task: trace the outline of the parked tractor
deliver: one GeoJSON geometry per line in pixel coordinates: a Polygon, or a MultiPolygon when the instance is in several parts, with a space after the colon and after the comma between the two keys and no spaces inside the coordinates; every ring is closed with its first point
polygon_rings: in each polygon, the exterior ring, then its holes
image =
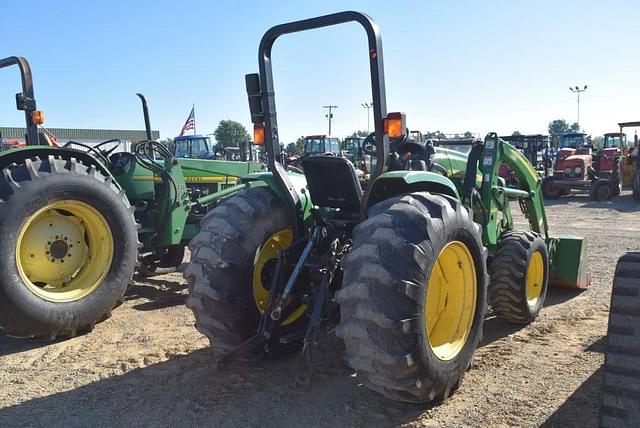
{"type": "Polygon", "coordinates": [[[250,187],[223,201],[202,220],[201,231],[190,243],[192,259],[184,274],[189,284],[188,306],[194,311],[197,329],[209,338],[221,368],[237,359],[302,349],[307,369],[306,380],[313,379],[313,349],[323,327],[337,326],[337,335],[346,343],[346,362],[354,369],[364,385],[390,399],[409,402],[425,402],[447,398],[458,388],[481,337],[486,308],[491,305],[495,314],[512,323],[527,324],[536,319],[544,302],[548,284],[585,288],[590,280],[585,264],[586,247],[582,238],[549,235],[538,175],[519,151],[493,134],[474,144],[468,157],[454,151],[438,151],[408,139],[403,113],[387,113],[382,44],[377,24],[369,16],[356,12],[344,12],[274,26],[263,35],[258,52],[259,73],[245,76],[255,141],[264,141],[269,160],[269,172],[248,175],[240,181],[250,187]],[[364,191],[351,162],[339,156],[309,156],[303,162],[304,174],[288,171],[278,162],[280,147],[272,69],[272,45],[281,35],[354,22],[363,27],[367,36],[375,131],[367,138],[372,144],[368,149],[376,160],[369,184],[364,191]],[[497,175],[501,162],[507,163],[519,178],[520,188],[506,188],[497,175]],[[509,199],[518,199],[531,230],[515,230],[509,199]]]}
{"type": "Polygon", "coordinates": [[[584,133],[574,132],[569,132],[561,135],[559,148],[553,168],[553,175],[543,180],[542,191],[546,199],[554,199],[566,194],[573,190],[589,191],[592,200],[604,201],[620,194],[622,186],[621,152],[620,140],[611,139],[607,140],[607,144],[599,150],[595,151],[590,141],[584,133]]]}
{"type": "MultiPolygon", "coordinates": [[[[640,203],[640,145],[638,141],[638,137],[636,133],[632,142],[628,140],[623,149],[623,158],[622,165],[623,185],[631,185],[633,189],[633,198],[640,203]]],[[[623,122],[618,124],[620,128],[620,134],[624,134],[622,129],[632,127],[636,128],[640,127],[640,122],[623,122]]]]}
{"type": "MultiPolygon", "coordinates": [[[[0,58],[0,68],[17,66],[21,74],[22,92],[16,95],[17,109],[26,112],[26,146],[0,152],[0,233],[2,237],[0,271],[0,329],[11,336],[53,339],[59,336],[71,336],[90,329],[97,323],[109,317],[112,309],[123,301],[124,292],[136,268],[143,273],[152,274],[162,269],[175,269],[182,259],[185,244],[198,233],[200,221],[221,198],[245,187],[241,185],[221,190],[218,185],[230,177],[238,177],[263,169],[260,163],[178,159],[162,145],[150,140],[136,143],[134,153],[115,152],[114,145],[107,142],[92,146],[75,143],[67,147],[51,147],[37,127],[44,122],[44,115],[36,108],[31,71],[27,60],[21,57],[0,58]]],[[[146,103],[142,97],[148,133],[150,137],[146,103]]]]}

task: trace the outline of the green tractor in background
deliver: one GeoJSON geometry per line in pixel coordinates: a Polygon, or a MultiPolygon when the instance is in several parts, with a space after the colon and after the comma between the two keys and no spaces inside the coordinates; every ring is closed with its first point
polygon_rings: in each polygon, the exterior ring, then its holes
{"type": "Polygon", "coordinates": [[[275,26],[266,32],[259,46],[259,73],[245,76],[255,140],[264,140],[269,160],[269,172],[246,176],[240,181],[250,187],[223,201],[202,219],[201,230],[190,243],[192,260],[183,273],[190,284],[187,305],[194,311],[197,329],[207,336],[220,357],[217,364],[222,367],[241,357],[283,353],[302,348],[311,380],[313,349],[321,327],[337,325],[337,334],[346,343],[346,360],[367,387],[395,401],[420,402],[445,399],[458,387],[480,340],[487,305],[506,321],[522,324],[533,322],[542,307],[549,283],[570,287],[586,287],[590,279],[585,264],[586,245],[581,237],[552,237],[548,231],[538,174],[519,151],[492,134],[474,144],[468,157],[453,151],[442,151],[407,138],[404,114],[386,112],[382,43],[377,25],[366,15],[356,12],[344,12],[275,26]],[[351,162],[338,156],[311,156],[303,161],[303,174],[285,170],[281,163],[271,61],[272,44],[281,35],[352,22],[359,23],[367,33],[375,131],[364,144],[377,161],[364,190],[351,162]],[[515,230],[508,200],[517,199],[529,222],[530,230],[515,230]],[[504,161],[518,178],[519,188],[507,188],[497,174],[504,161]]]}
{"type": "Polygon", "coordinates": [[[36,108],[31,71],[28,62],[22,57],[0,58],[0,68],[17,65],[21,73],[22,91],[16,95],[17,109],[25,112],[27,145],[0,152],[0,233],[3,237],[0,250],[3,256],[0,265],[0,329],[11,336],[55,339],[59,336],[72,336],[109,317],[111,309],[120,303],[136,268],[147,276],[163,269],[174,270],[182,260],[185,244],[199,232],[199,222],[220,199],[244,187],[239,185],[220,190],[219,184],[229,177],[235,178],[264,169],[261,163],[253,162],[233,162],[175,158],[164,146],[151,140],[146,102],[142,96],[148,140],[136,143],[134,153],[116,152],[112,141],[92,146],[74,142],[63,148],[48,146],[46,137],[38,132],[38,124],[43,123],[44,115],[36,108]]]}

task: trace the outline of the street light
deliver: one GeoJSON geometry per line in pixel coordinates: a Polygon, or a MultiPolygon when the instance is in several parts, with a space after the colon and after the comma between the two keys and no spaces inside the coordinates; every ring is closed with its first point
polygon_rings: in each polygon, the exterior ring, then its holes
{"type": "Polygon", "coordinates": [[[577,117],[578,131],[580,128],[580,93],[585,92],[587,89],[587,85],[583,85],[585,86],[581,89],[577,86],[574,87],[576,88],[569,87],[570,91],[577,94],[577,117]]]}
{"type": "Polygon", "coordinates": [[[373,109],[373,102],[369,103],[361,103],[361,106],[367,110],[367,133],[369,133],[370,129],[370,121],[369,123],[370,116],[369,111],[372,107],[373,109]]]}

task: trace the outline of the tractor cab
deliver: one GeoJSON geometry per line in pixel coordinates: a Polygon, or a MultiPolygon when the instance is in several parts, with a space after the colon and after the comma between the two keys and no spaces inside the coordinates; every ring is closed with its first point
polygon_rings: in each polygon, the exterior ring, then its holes
{"type": "Polygon", "coordinates": [[[175,146],[174,155],[177,158],[204,159],[214,159],[215,155],[212,143],[210,137],[201,135],[192,135],[188,136],[179,136],[174,139],[175,146]]]}
{"type": "Polygon", "coordinates": [[[305,156],[322,155],[327,155],[340,156],[342,155],[339,138],[329,137],[325,135],[313,135],[305,137],[304,154],[305,156]]]}

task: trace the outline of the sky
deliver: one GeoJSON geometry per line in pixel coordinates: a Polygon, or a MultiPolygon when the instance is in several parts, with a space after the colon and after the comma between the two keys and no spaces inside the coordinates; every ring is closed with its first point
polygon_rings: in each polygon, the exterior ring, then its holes
{"type": "MultiPolygon", "coordinates": [[[[251,127],[243,75],[257,71],[257,47],[264,32],[275,24],[346,10],[364,11],[377,21],[382,32],[386,83],[387,111],[405,111],[409,128],[424,131],[488,133],[546,133],[549,121],[560,118],[573,122],[577,120],[577,101],[569,87],[589,85],[580,102],[580,126],[593,136],[616,130],[618,122],[640,120],[640,18],[638,1],[461,1],[314,1],[244,0],[226,1],[112,0],[108,2],[24,0],[1,0],[0,57],[22,55],[31,62],[37,106],[46,113],[46,127],[129,129],[144,129],[137,91],[145,94],[149,103],[152,127],[160,130],[161,138],[177,136],[193,104],[195,108],[197,133],[212,133],[221,119],[233,119],[251,127]]],[[[273,48],[273,67],[281,142],[290,142],[303,135],[328,133],[324,105],[337,105],[332,126],[333,136],[344,136],[367,128],[367,111],[361,104],[371,101],[365,33],[353,23],[279,38],[273,48]]],[[[24,126],[24,116],[15,109],[14,94],[20,90],[17,68],[0,70],[0,126],[24,126]]]]}

